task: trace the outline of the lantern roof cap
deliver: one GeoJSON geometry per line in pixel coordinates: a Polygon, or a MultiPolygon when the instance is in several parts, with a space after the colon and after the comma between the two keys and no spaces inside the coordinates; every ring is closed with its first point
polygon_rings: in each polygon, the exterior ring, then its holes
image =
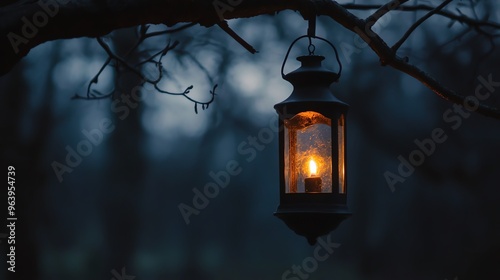
{"type": "Polygon", "coordinates": [[[299,84],[306,83],[313,84],[318,83],[330,85],[330,84],[339,80],[339,74],[328,69],[323,66],[322,62],[326,57],[319,55],[305,55],[295,58],[301,62],[301,66],[297,69],[285,75],[284,78],[288,81],[294,85],[299,84]]]}
{"type": "Polygon", "coordinates": [[[279,111],[283,111],[284,106],[288,106],[287,111],[292,114],[295,114],[302,111],[313,110],[331,118],[333,113],[335,116],[338,112],[347,112],[348,105],[336,98],[330,89],[330,85],[338,79],[339,75],[333,71],[329,70],[322,66],[322,62],[326,57],[317,55],[298,56],[297,60],[301,62],[301,66],[297,69],[285,75],[284,78],[292,84],[294,89],[289,97],[283,101],[275,105],[275,109],[279,111]]]}

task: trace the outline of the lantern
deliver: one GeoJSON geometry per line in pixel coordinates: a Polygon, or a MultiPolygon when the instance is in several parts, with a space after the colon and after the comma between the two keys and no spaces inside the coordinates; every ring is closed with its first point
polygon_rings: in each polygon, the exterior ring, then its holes
{"type": "MultiPolygon", "coordinates": [[[[341,222],[350,215],[347,205],[346,162],[345,152],[346,136],[346,121],[345,116],[348,109],[348,105],[337,99],[329,89],[330,84],[337,81],[341,72],[341,66],[336,49],[336,56],[340,69],[338,73],[328,70],[322,66],[323,56],[315,55],[310,51],[309,55],[301,56],[296,59],[302,63],[299,68],[285,75],[283,71],[290,50],[296,41],[307,36],[302,36],[293,42],[285,57],[282,68],[282,77],[293,85],[293,90],[290,96],[282,102],[274,106],[279,116],[279,126],[280,204],[275,214],[279,218],[285,222],[287,226],[298,234],[306,237],[311,245],[315,244],[317,237],[324,235],[335,229],[341,222]]],[[[320,37],[314,37],[328,42],[320,37]]]]}

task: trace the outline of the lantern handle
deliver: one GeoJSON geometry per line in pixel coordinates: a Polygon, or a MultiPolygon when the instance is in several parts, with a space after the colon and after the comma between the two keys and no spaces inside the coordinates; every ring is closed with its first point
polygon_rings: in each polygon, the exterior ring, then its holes
{"type": "Polygon", "coordinates": [[[339,70],[338,74],[339,78],[340,78],[342,70],[342,66],[341,62],[339,58],[338,52],[336,48],[331,42],[324,38],[313,35],[303,35],[294,40],[288,49],[288,50],[286,54],[281,68],[281,72],[282,78],[285,78],[284,70],[286,63],[287,60],[291,50],[295,43],[301,39],[308,37],[310,41],[312,38],[320,40],[325,42],[330,45],[333,49],[335,53],[335,56],[339,66],[339,70]]]}

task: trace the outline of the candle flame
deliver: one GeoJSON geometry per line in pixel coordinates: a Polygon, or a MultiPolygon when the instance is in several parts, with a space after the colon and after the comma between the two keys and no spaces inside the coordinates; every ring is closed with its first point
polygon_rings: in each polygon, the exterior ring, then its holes
{"type": "Polygon", "coordinates": [[[317,166],[314,160],[311,159],[309,162],[309,166],[310,176],[316,176],[317,174],[317,166]]]}

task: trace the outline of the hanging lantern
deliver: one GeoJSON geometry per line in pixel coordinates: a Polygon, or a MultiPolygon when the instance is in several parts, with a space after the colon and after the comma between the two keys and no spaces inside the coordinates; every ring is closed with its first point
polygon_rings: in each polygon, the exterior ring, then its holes
{"type": "Polygon", "coordinates": [[[280,204],[275,214],[279,218],[285,222],[287,226],[298,234],[306,237],[311,245],[315,244],[317,237],[324,235],[335,229],[342,221],[350,215],[347,205],[346,162],[345,152],[346,136],[346,123],[345,116],[349,106],[338,99],[332,94],[328,86],[339,79],[342,67],[335,47],[328,41],[319,37],[307,35],[300,37],[293,42],[287,53],[281,70],[283,78],[293,85],[293,91],[288,98],[274,107],[279,115],[279,124],[280,204]],[[317,39],[325,41],[333,47],[340,69],[338,73],[332,72],[322,66],[323,56],[315,55],[311,39],[317,39]],[[289,53],[295,42],[304,37],[310,37],[309,55],[297,57],[301,64],[299,68],[285,75],[283,72],[289,53]]]}

